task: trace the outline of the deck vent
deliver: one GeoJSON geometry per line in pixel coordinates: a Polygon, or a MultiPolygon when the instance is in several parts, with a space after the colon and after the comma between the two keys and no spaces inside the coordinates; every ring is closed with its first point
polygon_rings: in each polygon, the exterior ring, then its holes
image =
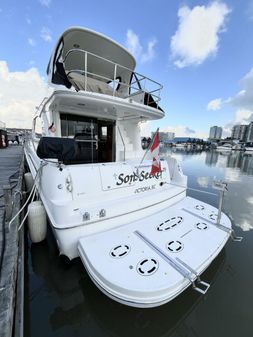
{"type": "Polygon", "coordinates": [[[168,230],[180,224],[181,222],[182,224],[183,218],[180,216],[176,216],[178,217],[173,217],[165,221],[157,226],[157,230],[159,231],[163,231],[168,230]]]}
{"type": "Polygon", "coordinates": [[[127,255],[130,251],[130,247],[128,245],[122,244],[124,245],[119,245],[113,248],[110,252],[111,257],[116,258],[121,258],[127,255]]]}
{"type": "Polygon", "coordinates": [[[149,276],[155,273],[158,269],[158,261],[153,258],[145,258],[138,263],[137,268],[138,273],[143,276],[149,276]]]}
{"type": "Polygon", "coordinates": [[[202,230],[204,230],[208,229],[208,225],[206,223],[200,222],[196,224],[197,229],[202,230]]]}
{"type": "Polygon", "coordinates": [[[209,216],[210,219],[214,221],[217,221],[217,214],[213,213],[212,212],[209,216]]]}
{"type": "Polygon", "coordinates": [[[206,208],[202,205],[197,205],[196,204],[195,209],[199,210],[203,210],[206,208]]]}
{"type": "Polygon", "coordinates": [[[172,252],[176,253],[181,251],[182,249],[183,251],[183,243],[182,243],[179,241],[172,240],[174,241],[169,241],[171,242],[167,243],[166,248],[171,252],[172,252]]]}

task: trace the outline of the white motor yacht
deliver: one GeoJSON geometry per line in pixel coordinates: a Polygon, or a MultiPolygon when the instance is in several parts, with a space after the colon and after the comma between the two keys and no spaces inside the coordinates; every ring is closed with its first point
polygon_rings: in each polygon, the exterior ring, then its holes
{"type": "Polygon", "coordinates": [[[164,111],[159,107],[162,85],[135,71],[135,59],[126,49],[106,36],[85,28],[75,27],[65,31],[60,38],[52,54],[47,71],[50,86],[54,90],[40,105],[34,117],[32,137],[25,143],[25,155],[40,198],[44,206],[60,252],[70,259],[80,257],[88,274],[100,290],[116,301],[135,307],[155,307],[170,301],[189,286],[203,294],[210,286],[199,277],[224,247],[232,232],[230,219],[223,213],[219,214],[217,209],[208,204],[186,196],[187,180],[178,162],[172,157],[160,158],[160,171],[151,175],[152,155],[142,149],[140,127],[142,122],[156,120],[164,117],[164,111]]]}
{"type": "Polygon", "coordinates": [[[246,143],[244,149],[246,151],[253,152],[253,143],[246,143]]]}
{"type": "Polygon", "coordinates": [[[186,149],[187,145],[184,143],[176,143],[176,145],[175,145],[177,149],[186,149]]]}
{"type": "Polygon", "coordinates": [[[232,146],[232,150],[241,151],[245,150],[244,149],[243,144],[239,143],[237,143],[232,146]]]}
{"type": "Polygon", "coordinates": [[[231,151],[232,149],[232,144],[228,143],[222,143],[216,147],[216,150],[221,151],[231,151]]]}

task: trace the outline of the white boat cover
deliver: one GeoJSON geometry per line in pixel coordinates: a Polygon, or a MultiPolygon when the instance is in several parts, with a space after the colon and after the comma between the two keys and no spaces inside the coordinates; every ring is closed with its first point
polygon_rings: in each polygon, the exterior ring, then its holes
{"type": "Polygon", "coordinates": [[[224,246],[230,236],[231,222],[226,215],[222,214],[220,226],[216,226],[217,209],[209,205],[192,198],[187,197],[175,205],[151,216],[118,228],[81,238],[78,245],[79,254],[89,275],[96,285],[108,296],[120,302],[131,306],[142,307],[153,307],[168,302],[180,293],[192,283],[190,279],[194,280],[208,267],[224,246]],[[185,271],[188,277],[176,269],[175,264],[185,271]]]}

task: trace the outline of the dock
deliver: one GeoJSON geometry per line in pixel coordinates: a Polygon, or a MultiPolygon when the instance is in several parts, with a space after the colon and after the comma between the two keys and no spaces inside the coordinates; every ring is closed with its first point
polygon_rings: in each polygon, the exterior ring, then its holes
{"type": "Polygon", "coordinates": [[[20,209],[22,202],[22,191],[24,164],[24,157],[23,146],[11,146],[0,150],[0,333],[1,337],[23,336],[23,255],[24,251],[23,246],[23,230],[18,231],[18,227],[20,222],[20,216],[15,219],[9,229],[9,221],[20,209]]]}

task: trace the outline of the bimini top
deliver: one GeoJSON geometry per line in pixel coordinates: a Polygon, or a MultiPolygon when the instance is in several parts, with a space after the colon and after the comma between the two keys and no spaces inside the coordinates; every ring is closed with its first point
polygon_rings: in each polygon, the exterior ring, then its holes
{"type": "Polygon", "coordinates": [[[120,81],[129,84],[136,62],[133,56],[123,47],[109,38],[99,33],[85,28],[77,27],[72,27],[65,31],[60,38],[51,56],[47,70],[47,73],[49,77],[49,83],[58,84],[62,84],[69,88],[73,85],[70,79],[72,75],[78,73],[84,75],[85,73],[88,77],[108,83],[116,78],[120,81]],[[115,64],[119,65],[117,68],[115,74],[115,64]]]}

